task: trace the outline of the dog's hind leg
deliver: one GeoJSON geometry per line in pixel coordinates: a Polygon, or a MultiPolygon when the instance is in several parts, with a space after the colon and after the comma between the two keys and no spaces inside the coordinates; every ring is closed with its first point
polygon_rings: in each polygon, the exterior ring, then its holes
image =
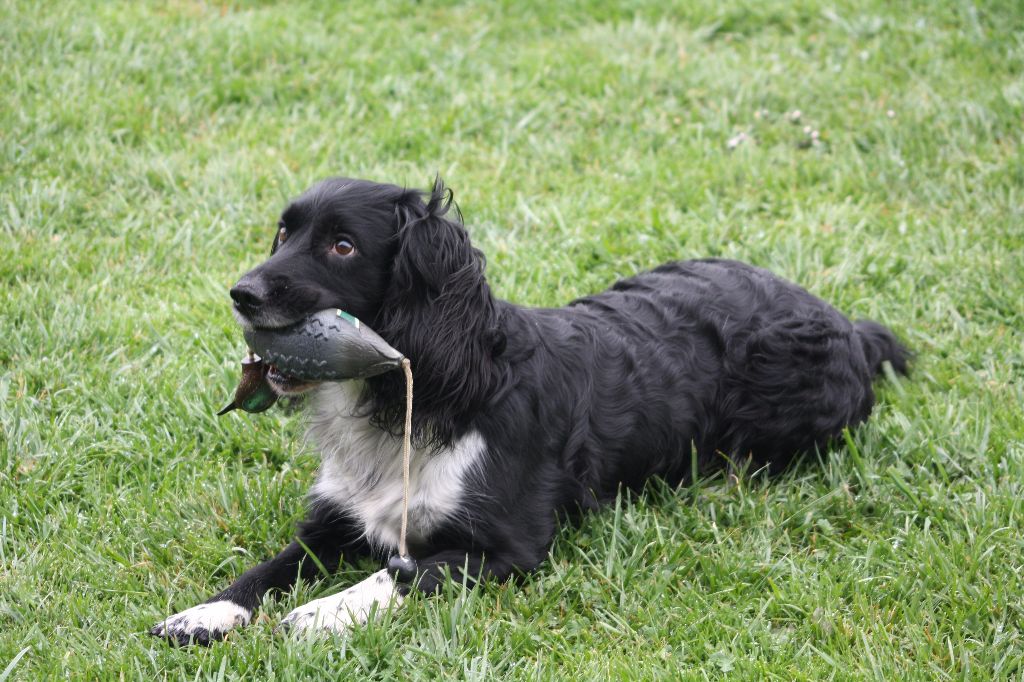
{"type": "Polygon", "coordinates": [[[736,348],[723,384],[724,388],[720,409],[727,426],[719,444],[721,449],[737,456],[752,454],[758,466],[769,463],[777,472],[797,454],[813,451],[839,436],[844,428],[856,426],[866,419],[874,402],[871,380],[873,373],[865,358],[861,340],[850,323],[837,312],[823,309],[801,313],[767,325],[750,336],[746,343],[736,348]]]}

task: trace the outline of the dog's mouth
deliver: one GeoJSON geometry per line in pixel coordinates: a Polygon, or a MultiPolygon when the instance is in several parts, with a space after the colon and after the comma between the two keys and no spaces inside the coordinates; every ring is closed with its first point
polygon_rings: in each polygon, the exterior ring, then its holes
{"type": "Polygon", "coordinates": [[[284,316],[283,314],[263,312],[256,314],[252,314],[244,311],[236,304],[232,306],[232,314],[236,321],[243,330],[276,330],[283,329],[299,322],[303,317],[284,316]]]}
{"type": "Polygon", "coordinates": [[[274,365],[268,365],[267,369],[266,378],[272,389],[280,395],[296,395],[307,391],[315,387],[318,382],[310,381],[290,376],[284,373],[274,365]]]}

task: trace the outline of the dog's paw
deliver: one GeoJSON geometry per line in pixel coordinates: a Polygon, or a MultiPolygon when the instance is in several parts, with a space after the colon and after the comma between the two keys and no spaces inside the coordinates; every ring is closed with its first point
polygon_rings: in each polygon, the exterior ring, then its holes
{"type": "Polygon", "coordinates": [[[375,606],[378,611],[401,604],[402,598],[396,587],[394,579],[384,569],[375,573],[365,580],[337,594],[312,601],[291,611],[282,621],[278,627],[279,631],[301,634],[319,633],[343,633],[349,630],[353,625],[366,623],[375,606]]]}
{"type": "Polygon", "coordinates": [[[251,615],[250,611],[229,600],[222,600],[196,606],[176,614],[157,624],[148,632],[152,635],[168,639],[171,643],[183,646],[195,643],[206,646],[213,642],[223,639],[226,633],[235,627],[248,625],[251,615]]]}

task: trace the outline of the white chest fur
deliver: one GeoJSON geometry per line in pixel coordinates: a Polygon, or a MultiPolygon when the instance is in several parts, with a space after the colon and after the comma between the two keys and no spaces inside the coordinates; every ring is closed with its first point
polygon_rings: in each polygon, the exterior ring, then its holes
{"type": "MultiPolygon", "coordinates": [[[[321,451],[322,464],[311,494],[346,510],[363,525],[365,535],[373,546],[383,549],[397,548],[401,520],[402,490],[401,438],[394,437],[371,425],[366,417],[354,415],[358,397],[363,387],[362,382],[324,383],[315,392],[309,432],[321,451]]],[[[449,447],[434,452],[413,448],[410,468],[409,539],[425,538],[442,522],[458,514],[461,500],[485,448],[483,437],[474,430],[449,447]]]]}

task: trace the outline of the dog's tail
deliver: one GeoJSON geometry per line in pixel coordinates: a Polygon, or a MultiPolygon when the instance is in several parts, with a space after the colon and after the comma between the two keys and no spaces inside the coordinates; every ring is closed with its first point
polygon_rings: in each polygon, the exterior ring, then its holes
{"type": "Polygon", "coordinates": [[[868,320],[859,320],[854,323],[855,334],[861,339],[866,359],[873,375],[881,374],[883,362],[888,361],[896,372],[903,375],[908,374],[908,364],[912,356],[911,352],[904,346],[890,329],[878,323],[868,320]]]}

